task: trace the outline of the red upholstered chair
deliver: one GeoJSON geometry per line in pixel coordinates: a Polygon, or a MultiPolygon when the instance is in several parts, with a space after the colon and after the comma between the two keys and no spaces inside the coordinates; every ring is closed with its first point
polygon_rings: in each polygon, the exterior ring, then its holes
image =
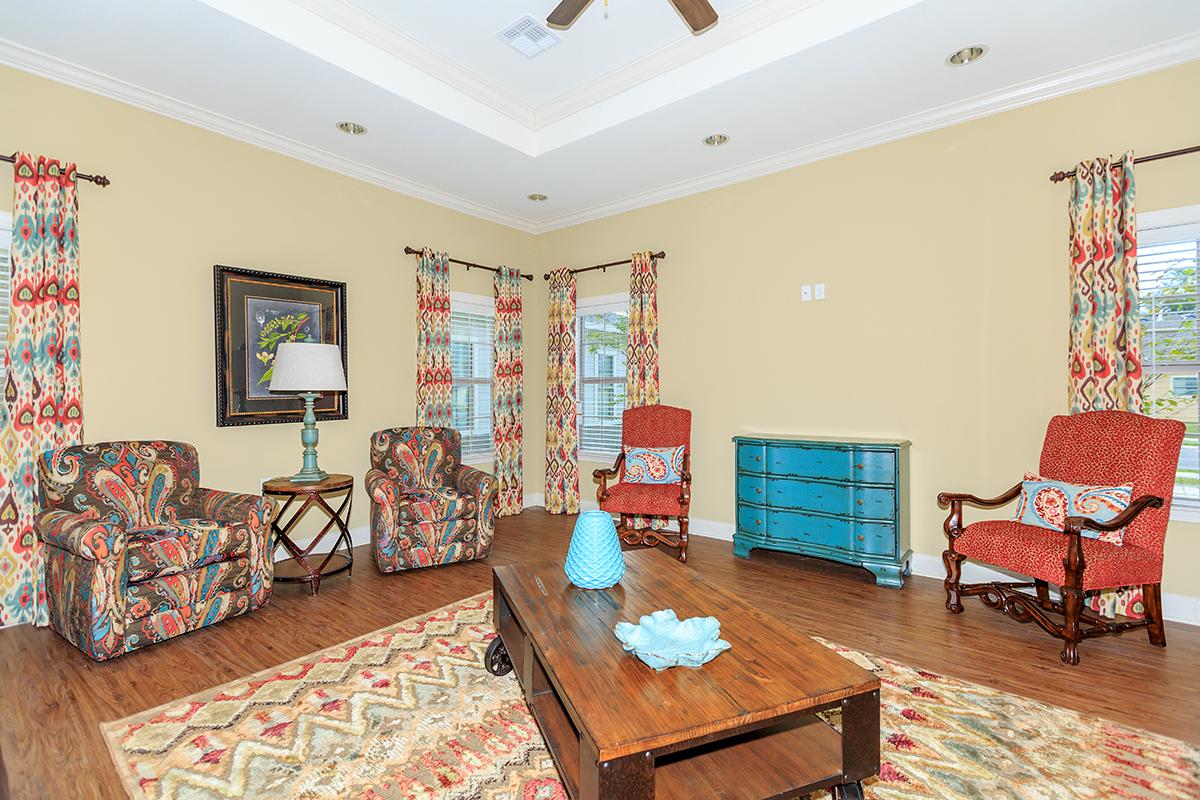
{"type": "Polygon", "coordinates": [[[1161,604],[1162,563],[1169,508],[1185,426],[1181,422],[1116,411],[1099,411],[1051,418],[1047,431],[1040,460],[1040,477],[1076,484],[1118,486],[1133,484],[1132,503],[1108,524],[1080,516],[1067,516],[1063,532],[1001,519],[963,525],[963,504],[997,508],[1020,496],[1020,482],[998,498],[982,499],[969,494],[941,493],[937,502],[951,511],[943,526],[950,543],[942,556],[946,567],[946,608],[953,613],[962,613],[962,596],[978,595],[985,604],[1021,622],[1033,621],[1050,634],[1065,641],[1060,658],[1067,664],[1078,664],[1078,643],[1084,639],[1146,626],[1151,644],[1166,647],[1161,604]],[[1104,620],[1084,609],[1084,592],[1139,584],[1144,592],[1145,619],[1119,622],[1104,620]],[[1032,577],[1033,582],[960,583],[961,566],[966,557],[1032,577]],[[1110,532],[1126,528],[1121,546],[1082,536],[1084,530],[1110,532]],[[1061,601],[1050,598],[1049,584],[1060,586],[1061,601]],[[1021,588],[1035,588],[1036,597],[1019,592],[1021,588]]]}
{"type": "Polygon", "coordinates": [[[628,409],[623,412],[622,435],[622,449],[612,469],[595,470],[593,476],[598,483],[597,500],[602,510],[621,515],[618,530],[623,543],[652,546],[662,543],[679,550],[678,560],[686,561],[688,537],[688,518],[690,502],[690,433],[691,411],[661,404],[628,409]],[[630,447],[677,447],[681,445],[685,447],[680,484],[660,484],[624,483],[626,453],[630,447]],[[678,518],[679,532],[644,527],[647,518],[678,518]],[[610,478],[619,479],[613,486],[607,485],[610,478]]]}

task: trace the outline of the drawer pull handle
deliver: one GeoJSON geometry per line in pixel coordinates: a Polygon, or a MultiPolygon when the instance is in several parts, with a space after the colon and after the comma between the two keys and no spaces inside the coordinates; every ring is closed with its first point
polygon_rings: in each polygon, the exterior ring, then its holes
{"type": "Polygon", "coordinates": [[[756,455],[755,457],[755,461],[757,462],[761,462],[762,458],[762,456],[760,455],[756,455]]]}
{"type": "Polygon", "coordinates": [[[864,465],[860,463],[856,464],[855,465],[855,469],[862,470],[864,467],[864,465]]]}
{"type": "Polygon", "coordinates": [[[857,540],[861,542],[865,540],[865,536],[861,534],[857,536],[857,540]]]}
{"type": "Polygon", "coordinates": [[[857,505],[862,506],[864,503],[865,502],[861,499],[859,499],[855,502],[857,502],[857,505]]]}
{"type": "Polygon", "coordinates": [[[756,487],[756,494],[761,494],[762,492],[762,488],[760,487],[756,487]]]}
{"type": "Polygon", "coordinates": [[[756,519],[756,525],[760,525],[762,524],[762,520],[760,519],[756,519]]]}

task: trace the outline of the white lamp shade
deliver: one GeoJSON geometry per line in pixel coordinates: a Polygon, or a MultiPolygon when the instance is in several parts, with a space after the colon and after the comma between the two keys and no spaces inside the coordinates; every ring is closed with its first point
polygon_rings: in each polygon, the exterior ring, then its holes
{"type": "Polygon", "coordinates": [[[270,391],[291,392],[345,391],[347,387],[339,346],[334,344],[310,343],[283,343],[278,346],[273,364],[272,378],[269,387],[270,391]]]}

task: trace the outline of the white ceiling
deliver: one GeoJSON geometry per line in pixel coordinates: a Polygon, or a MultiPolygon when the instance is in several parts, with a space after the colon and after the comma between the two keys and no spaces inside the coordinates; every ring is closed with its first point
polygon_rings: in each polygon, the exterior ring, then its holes
{"type": "Polygon", "coordinates": [[[608,19],[599,0],[561,37],[563,42],[531,61],[495,38],[496,32],[525,13],[544,20],[556,0],[93,0],[0,0],[0,62],[51,77],[404,192],[525,230],[543,231],[697,191],[1200,57],[1200,1],[1140,0],[1133,18],[1126,0],[713,0],[722,20],[702,36],[692,36],[666,0],[609,0],[608,19]],[[982,41],[992,49],[984,60],[964,68],[948,68],[942,61],[951,50],[982,41]],[[367,136],[347,137],[332,126],[345,118],[366,124],[367,136]],[[705,148],[699,140],[718,130],[732,136],[724,148],[705,148]],[[531,191],[551,196],[545,204],[528,202],[531,191]]]}

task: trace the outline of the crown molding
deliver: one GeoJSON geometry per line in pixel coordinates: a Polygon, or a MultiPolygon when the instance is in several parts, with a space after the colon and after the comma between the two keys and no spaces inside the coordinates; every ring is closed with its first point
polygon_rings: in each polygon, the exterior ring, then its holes
{"type": "Polygon", "coordinates": [[[821,4],[827,0],[758,0],[724,17],[701,37],[686,35],[582,85],[532,110],[537,128],[545,127],[638,86],[645,82],[712,53],[783,20],[821,4]]]}
{"type": "Polygon", "coordinates": [[[533,233],[541,234],[783,171],[806,164],[1018,108],[1174,66],[1200,58],[1200,32],[1176,38],[964,100],[947,104],[856,131],[707,174],[642,192],[625,198],[545,220],[534,225],[533,233]]]}
{"type": "Polygon", "coordinates": [[[30,73],[173,119],[368,183],[511,228],[532,233],[536,225],[533,221],[451,194],[269,131],[97,72],[87,68],[25,47],[0,37],[0,63],[30,73]]]}
{"type": "Polygon", "coordinates": [[[418,39],[409,35],[347,0],[288,0],[294,5],[330,23],[441,81],[528,128],[534,128],[536,120],[533,107],[516,96],[426,45],[418,39]]]}

